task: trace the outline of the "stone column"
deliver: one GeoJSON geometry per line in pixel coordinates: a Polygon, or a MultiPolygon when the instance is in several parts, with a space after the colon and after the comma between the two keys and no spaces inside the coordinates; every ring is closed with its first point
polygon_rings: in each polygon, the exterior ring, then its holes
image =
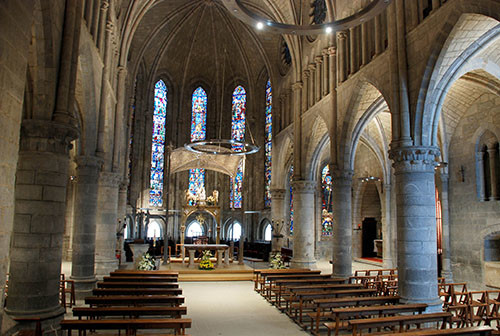
{"type": "Polygon", "coordinates": [[[449,188],[449,175],[443,172],[442,171],[440,176],[441,184],[441,200],[442,222],[442,275],[449,283],[453,282],[453,277],[451,265],[451,248],[450,244],[449,211],[449,200],[448,196],[449,188]]]}
{"type": "Polygon", "coordinates": [[[30,119],[22,122],[15,190],[15,211],[13,231],[11,240],[9,290],[6,312],[14,317],[37,317],[53,319],[49,324],[57,324],[64,311],[59,302],[59,285],[61,268],[66,199],[66,189],[69,178],[68,174],[70,142],[78,136],[77,129],[67,125],[49,121],[30,119]]]}
{"type": "Polygon", "coordinates": [[[92,156],[79,156],[77,159],[77,169],[73,234],[73,241],[72,264],[71,279],[75,280],[75,290],[78,300],[90,295],[96,281],[95,272],[95,252],[96,230],[97,200],[99,171],[102,164],[102,159],[92,156]]]}
{"type": "Polygon", "coordinates": [[[356,53],[358,52],[356,42],[356,27],[349,29],[349,77],[353,75],[357,70],[356,57],[356,53]]]}
{"type": "Polygon", "coordinates": [[[285,217],[284,202],[286,190],[284,189],[271,189],[271,216],[273,228],[272,237],[272,252],[280,251],[284,244],[284,237],[286,229],[286,225],[284,225],[285,217]]]}
{"type": "Polygon", "coordinates": [[[393,234],[392,236],[391,205],[391,184],[384,184],[383,186],[384,198],[382,218],[382,224],[383,246],[383,258],[384,268],[392,268],[395,266],[394,262],[394,258],[392,246],[393,234]]]}
{"type": "Polygon", "coordinates": [[[336,92],[335,93],[336,96],[337,78],[337,48],[333,46],[328,48],[328,55],[329,61],[328,59],[329,68],[328,89],[328,93],[332,92],[336,92]]]}
{"type": "Polygon", "coordinates": [[[314,256],[314,242],[315,238],[314,233],[314,196],[316,185],[315,181],[300,180],[296,181],[292,181],[293,198],[294,206],[294,229],[293,258],[291,262],[291,268],[316,268],[316,262],[314,256]]]}
{"type": "Polygon", "coordinates": [[[332,273],[336,277],[348,277],[352,275],[352,183],[353,171],[347,170],[332,170],[333,200],[334,211],[333,248],[333,266],[332,273]]]}
{"type": "Polygon", "coordinates": [[[308,108],[309,108],[315,105],[315,89],[316,85],[315,80],[315,76],[316,66],[312,63],[308,65],[309,75],[309,79],[308,92],[309,96],[308,101],[308,108]]]}
{"type": "Polygon", "coordinates": [[[319,56],[315,58],[316,74],[315,96],[315,101],[318,102],[321,100],[322,96],[322,82],[323,84],[322,77],[322,69],[323,57],[319,56]]]}
{"type": "Polygon", "coordinates": [[[476,185],[478,186],[478,190],[477,191],[479,195],[480,201],[486,201],[486,190],[484,174],[484,152],[482,151],[478,151],[480,152],[476,152],[476,169],[478,173],[477,176],[476,185]]]}
{"type": "Polygon", "coordinates": [[[308,93],[309,89],[309,81],[308,79],[310,74],[308,70],[304,70],[303,72],[302,91],[302,97],[303,95],[302,102],[302,112],[304,112],[308,110],[309,104],[308,99],[309,101],[309,97],[308,93]]]}
{"type": "Polygon", "coordinates": [[[381,19],[380,15],[377,15],[374,20],[374,26],[375,46],[375,55],[379,55],[382,51],[383,50],[382,43],[382,34],[381,23],[381,19]]]}
{"type": "Polygon", "coordinates": [[[397,236],[399,291],[403,303],[425,303],[429,305],[427,311],[441,311],[441,302],[438,296],[437,279],[437,240],[435,212],[435,158],[439,156],[439,149],[435,147],[425,147],[409,146],[396,148],[390,150],[390,158],[394,161],[393,166],[395,170],[396,184],[397,214],[397,236]]]}
{"type": "MultiPolygon", "coordinates": [[[[337,34],[338,56],[337,58],[338,62],[338,83],[343,83],[346,79],[346,72],[347,62],[346,47],[347,33],[346,31],[342,31],[337,34]]],[[[332,86],[330,89],[333,90],[332,86]]]]}
{"type": "Polygon", "coordinates": [[[118,267],[118,262],[115,256],[116,237],[118,218],[118,204],[119,184],[121,181],[121,175],[111,172],[101,172],[99,178],[98,206],[96,234],[96,255],[95,259],[96,267],[96,276],[102,276],[107,275],[118,267]]]}
{"type": "Polygon", "coordinates": [[[369,37],[368,32],[368,24],[369,23],[365,22],[361,24],[361,41],[362,51],[361,49],[362,66],[363,66],[369,63],[370,59],[369,37]]]}
{"type": "Polygon", "coordinates": [[[498,150],[494,144],[489,144],[488,147],[487,151],[489,156],[489,161],[490,179],[491,191],[490,200],[499,200],[497,182],[496,163],[498,154],[498,150]]]}
{"type": "Polygon", "coordinates": [[[323,56],[322,65],[323,63],[322,70],[322,97],[328,96],[329,92],[329,75],[330,65],[328,62],[328,56],[329,54],[328,49],[323,49],[322,52],[322,58],[323,56]]]}

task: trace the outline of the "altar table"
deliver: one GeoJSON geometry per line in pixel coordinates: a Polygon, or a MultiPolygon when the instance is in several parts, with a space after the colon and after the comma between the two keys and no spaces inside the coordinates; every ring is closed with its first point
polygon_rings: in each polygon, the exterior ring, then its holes
{"type": "Polygon", "coordinates": [[[194,262],[194,257],[195,251],[213,250],[217,252],[217,267],[222,267],[222,253],[224,253],[224,262],[225,266],[229,266],[229,246],[224,244],[185,244],[184,247],[189,253],[189,262],[188,267],[194,267],[195,263],[194,262]]]}

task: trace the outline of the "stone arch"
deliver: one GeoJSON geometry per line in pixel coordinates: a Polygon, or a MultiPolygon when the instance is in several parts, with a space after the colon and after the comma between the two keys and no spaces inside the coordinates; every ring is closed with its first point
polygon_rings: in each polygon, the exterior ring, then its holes
{"type": "Polygon", "coordinates": [[[412,131],[415,145],[436,145],[439,116],[442,104],[449,87],[459,75],[461,67],[473,57],[486,48],[496,39],[500,32],[500,28],[497,24],[500,18],[500,4],[486,0],[472,3],[468,1],[458,0],[454,6],[462,11],[455,10],[448,16],[448,20],[437,34],[424,72],[419,90],[413,127],[412,131]]]}
{"type": "MultiPolygon", "coordinates": [[[[258,238],[264,241],[265,239],[265,231],[268,225],[271,225],[271,221],[266,217],[260,221],[258,232],[258,238]]],[[[272,230],[272,225],[271,228],[272,230]]]]}
{"type": "Polygon", "coordinates": [[[285,188],[285,184],[287,172],[287,164],[291,159],[293,155],[293,140],[291,134],[286,134],[284,137],[276,141],[276,144],[273,143],[273,154],[272,177],[272,183],[271,181],[272,188],[277,188],[281,189],[285,188]]]}
{"type": "Polygon", "coordinates": [[[306,179],[309,180],[315,180],[317,176],[316,172],[318,168],[320,158],[320,154],[322,154],[325,146],[329,144],[330,140],[327,123],[325,121],[322,116],[318,116],[315,120],[311,129],[311,134],[306,135],[305,139],[306,157],[304,162],[305,164],[304,170],[306,179]]]}

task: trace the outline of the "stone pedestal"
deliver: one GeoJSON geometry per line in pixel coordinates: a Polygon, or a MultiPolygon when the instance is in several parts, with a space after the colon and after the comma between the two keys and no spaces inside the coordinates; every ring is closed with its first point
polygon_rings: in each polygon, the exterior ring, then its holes
{"type": "Polygon", "coordinates": [[[73,236],[72,266],[71,277],[75,283],[75,291],[77,299],[82,299],[86,296],[90,296],[94,287],[96,281],[95,272],[95,255],[96,223],[99,170],[103,161],[97,157],[83,156],[77,157],[77,173],[76,182],[73,236]]]}
{"type": "Polygon", "coordinates": [[[272,243],[272,251],[275,252],[281,251],[281,249],[284,245],[284,237],[285,225],[283,225],[285,216],[284,209],[285,189],[271,189],[271,215],[273,227],[271,245],[272,243]]]}
{"type": "Polygon", "coordinates": [[[292,181],[292,187],[294,207],[294,232],[293,257],[291,261],[291,268],[316,268],[316,262],[314,256],[315,251],[314,246],[314,196],[316,187],[316,183],[313,181],[298,180],[300,181],[292,181]]]}
{"type": "Polygon", "coordinates": [[[437,246],[435,210],[435,159],[439,154],[439,149],[434,147],[419,147],[413,146],[396,148],[390,151],[390,157],[394,162],[393,166],[395,170],[396,182],[397,216],[397,236],[399,292],[404,303],[425,303],[429,305],[428,311],[441,311],[441,302],[438,296],[437,279],[437,246]]]}
{"type": "Polygon", "coordinates": [[[95,270],[97,276],[104,276],[115,270],[118,266],[118,261],[115,256],[116,241],[116,237],[118,221],[117,213],[119,184],[121,179],[119,174],[108,172],[101,172],[99,178],[98,206],[96,234],[96,245],[95,270]]]}
{"type": "Polygon", "coordinates": [[[332,170],[333,199],[334,213],[333,238],[333,265],[332,273],[336,277],[348,277],[352,275],[352,188],[352,180],[353,172],[349,170],[332,170]]]}
{"type": "Polygon", "coordinates": [[[66,187],[69,179],[68,172],[69,158],[68,154],[70,142],[77,137],[76,129],[66,125],[53,122],[37,120],[26,120],[22,122],[20,147],[15,189],[15,213],[10,256],[9,296],[7,302],[6,312],[13,317],[37,317],[53,319],[51,323],[57,324],[64,311],[59,302],[59,285],[61,268],[66,199],[66,187]]]}
{"type": "Polygon", "coordinates": [[[141,260],[143,255],[147,252],[149,248],[149,244],[141,244],[131,243],[129,245],[131,249],[133,254],[134,268],[135,270],[136,268],[137,270],[139,261],[141,260]]]}

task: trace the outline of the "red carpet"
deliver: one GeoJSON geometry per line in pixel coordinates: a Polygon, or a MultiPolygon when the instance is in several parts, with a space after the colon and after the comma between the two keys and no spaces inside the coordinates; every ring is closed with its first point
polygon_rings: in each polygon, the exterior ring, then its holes
{"type": "Polygon", "coordinates": [[[371,261],[378,262],[382,263],[384,261],[380,258],[370,258],[366,257],[364,258],[360,258],[362,259],[371,261]]]}

